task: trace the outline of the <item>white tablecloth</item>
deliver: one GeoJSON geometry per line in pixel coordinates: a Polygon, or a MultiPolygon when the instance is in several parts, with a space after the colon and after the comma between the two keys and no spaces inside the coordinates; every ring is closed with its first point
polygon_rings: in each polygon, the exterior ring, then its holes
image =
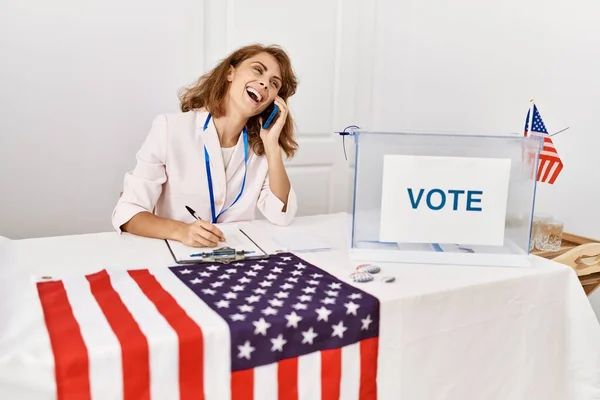
{"type": "MultiPolygon", "coordinates": [[[[383,283],[378,279],[369,283],[355,285],[379,298],[381,303],[378,379],[378,398],[412,400],[478,400],[487,399],[510,400],[577,400],[600,399],[600,326],[574,272],[570,268],[534,256],[532,268],[470,267],[431,265],[381,264],[382,271],[378,276],[395,276],[395,283],[383,283]]],[[[27,345],[28,332],[26,311],[36,300],[30,275],[72,276],[107,269],[153,268],[173,265],[173,260],[162,241],[112,233],[108,233],[0,242],[0,399],[54,399],[54,389],[37,385],[43,377],[31,375],[27,369],[34,357],[27,345]]],[[[335,247],[331,251],[297,254],[307,261],[349,282],[348,275],[358,263],[348,260],[349,217],[345,214],[298,218],[291,228],[328,240],[335,247]]],[[[253,221],[251,225],[257,233],[269,238],[286,228],[275,227],[264,221],[253,221]]],[[[41,370],[52,375],[52,359],[41,370]]]]}

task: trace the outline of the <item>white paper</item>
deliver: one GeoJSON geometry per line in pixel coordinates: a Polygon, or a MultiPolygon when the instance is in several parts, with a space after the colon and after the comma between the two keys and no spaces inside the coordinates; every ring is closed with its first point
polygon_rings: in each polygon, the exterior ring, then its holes
{"type": "Polygon", "coordinates": [[[226,241],[221,243],[214,247],[198,248],[200,247],[190,247],[185,245],[178,241],[168,240],[169,245],[175,256],[178,261],[196,260],[201,261],[201,257],[197,255],[200,253],[209,253],[224,247],[229,247],[234,249],[237,251],[246,251],[253,252],[248,255],[251,256],[256,256],[265,255],[265,253],[258,248],[240,229],[237,224],[216,224],[215,226],[221,230],[225,237],[226,241]]]}
{"type": "Polygon", "coordinates": [[[393,155],[384,155],[384,161],[380,229],[380,241],[406,243],[460,243],[466,245],[483,245],[500,246],[504,244],[506,212],[511,164],[511,159],[393,155]],[[476,197],[482,200],[476,203],[466,201],[476,197]],[[455,198],[451,191],[464,191],[455,198]],[[432,196],[427,196],[433,189],[432,196]],[[483,194],[475,194],[478,190],[483,194]],[[480,207],[481,211],[473,210],[480,207]]]}
{"type": "Polygon", "coordinates": [[[271,239],[280,245],[280,251],[301,252],[316,251],[327,250],[331,249],[331,245],[327,242],[314,236],[314,231],[312,235],[295,230],[291,227],[283,231],[278,232],[278,234],[271,239]]]}

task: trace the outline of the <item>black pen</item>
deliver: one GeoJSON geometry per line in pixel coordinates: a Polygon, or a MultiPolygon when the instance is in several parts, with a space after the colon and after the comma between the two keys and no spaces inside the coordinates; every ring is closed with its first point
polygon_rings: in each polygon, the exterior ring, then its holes
{"type": "Polygon", "coordinates": [[[202,219],[198,217],[197,218],[195,211],[193,209],[186,205],[185,207],[188,211],[195,219],[200,220],[202,219]]]}
{"type": "MultiPolygon", "coordinates": [[[[190,207],[186,205],[185,207],[192,216],[198,220],[202,220],[196,214],[196,212],[190,207]]],[[[225,237],[223,235],[221,238],[222,241],[225,241],[225,237]]]]}

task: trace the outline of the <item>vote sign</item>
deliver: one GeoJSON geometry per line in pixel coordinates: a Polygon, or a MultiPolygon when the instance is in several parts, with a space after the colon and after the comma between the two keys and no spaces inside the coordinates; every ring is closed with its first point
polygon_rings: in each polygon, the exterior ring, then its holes
{"type": "Polygon", "coordinates": [[[380,234],[380,241],[404,243],[428,243],[502,246],[504,242],[505,224],[511,164],[511,159],[424,156],[404,155],[384,155],[380,234]]]}

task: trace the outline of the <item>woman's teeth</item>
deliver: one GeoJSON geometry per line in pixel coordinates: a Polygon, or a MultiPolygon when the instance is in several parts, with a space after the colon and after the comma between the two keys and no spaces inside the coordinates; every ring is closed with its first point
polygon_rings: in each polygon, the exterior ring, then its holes
{"type": "Polygon", "coordinates": [[[247,92],[252,99],[257,102],[259,102],[262,100],[262,96],[258,91],[251,87],[247,87],[247,92]]]}

